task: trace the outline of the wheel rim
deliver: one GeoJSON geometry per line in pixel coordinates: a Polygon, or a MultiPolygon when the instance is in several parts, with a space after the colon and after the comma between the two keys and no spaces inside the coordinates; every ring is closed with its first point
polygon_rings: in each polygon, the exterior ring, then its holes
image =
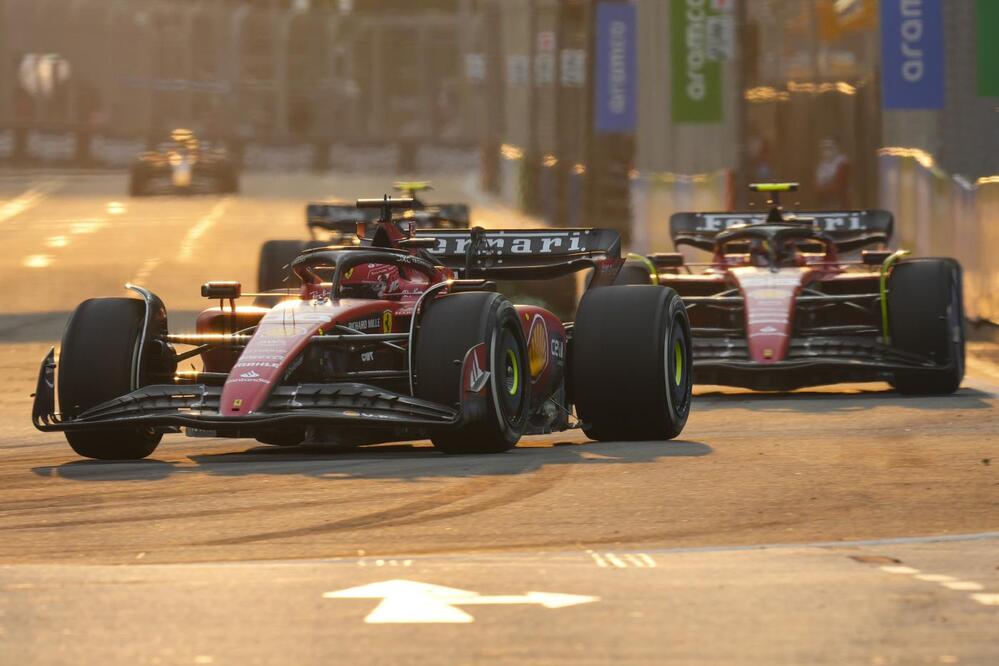
{"type": "Polygon", "coordinates": [[[522,351],[517,338],[507,325],[499,333],[494,366],[496,374],[496,387],[498,395],[497,407],[501,410],[500,418],[509,425],[516,423],[521,417],[524,404],[524,385],[522,369],[522,351]]]}
{"type": "Polygon", "coordinates": [[[504,385],[509,396],[515,396],[519,389],[519,363],[513,350],[507,348],[505,356],[505,378],[504,385]]]}
{"type": "Polygon", "coordinates": [[[674,343],[674,383],[676,386],[680,386],[682,378],[683,366],[683,352],[681,344],[679,340],[675,340],[674,343]]]}
{"type": "Polygon", "coordinates": [[[691,379],[689,357],[690,352],[688,338],[682,317],[678,316],[673,319],[672,325],[666,336],[666,342],[664,351],[665,365],[666,390],[668,402],[676,415],[684,415],[689,406],[691,379]]]}

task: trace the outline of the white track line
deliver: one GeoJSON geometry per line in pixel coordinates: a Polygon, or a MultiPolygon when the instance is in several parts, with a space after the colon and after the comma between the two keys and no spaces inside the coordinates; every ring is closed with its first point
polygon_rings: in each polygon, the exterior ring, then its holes
{"type": "Polygon", "coordinates": [[[189,229],[181,246],[178,258],[180,262],[187,262],[191,261],[195,247],[198,241],[223,215],[231,202],[231,198],[227,196],[214,205],[210,212],[200,219],[194,226],[189,229]]]}
{"type": "MultiPolygon", "coordinates": [[[[958,580],[955,576],[940,574],[923,574],[917,569],[907,566],[889,565],[879,567],[880,570],[886,573],[898,575],[911,575],[914,579],[926,582],[934,582],[945,588],[956,591],[970,591],[975,592],[984,590],[984,585],[973,581],[958,580]]],[[[999,594],[991,593],[968,594],[968,598],[983,605],[999,605],[999,594]]]]}
{"type": "Polygon", "coordinates": [[[63,183],[62,179],[51,179],[34,184],[26,191],[0,206],[0,224],[22,213],[39,204],[50,194],[62,187],[63,183]]]}

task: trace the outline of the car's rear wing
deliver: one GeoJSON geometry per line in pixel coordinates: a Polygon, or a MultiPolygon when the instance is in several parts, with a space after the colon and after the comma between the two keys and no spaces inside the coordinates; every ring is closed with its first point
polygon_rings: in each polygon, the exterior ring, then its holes
{"type": "Polygon", "coordinates": [[[476,227],[468,230],[421,229],[416,232],[417,237],[430,237],[436,239],[436,245],[426,249],[437,261],[469,278],[522,279],[546,279],[597,266],[605,260],[620,260],[620,235],[614,230],[590,228],[507,230],[487,230],[476,227]]]}
{"type": "MultiPolygon", "coordinates": [[[[786,217],[787,222],[799,221],[803,224],[812,226],[833,240],[841,250],[850,250],[876,243],[887,243],[891,240],[893,231],[893,217],[890,212],[878,209],[846,211],[800,211],[786,217]]],[[[714,239],[719,233],[737,226],[759,224],[767,222],[767,214],[763,212],[715,212],[693,213],[674,213],[670,219],[670,235],[675,245],[689,245],[711,251],[714,239]]]]}
{"type": "Polygon", "coordinates": [[[421,212],[436,221],[440,222],[442,226],[458,228],[468,228],[470,224],[470,210],[468,204],[458,203],[446,203],[444,204],[432,204],[422,211],[414,211],[418,216],[421,212]]]}
{"type": "Polygon", "coordinates": [[[336,231],[346,234],[352,234],[356,232],[357,224],[375,222],[380,218],[380,210],[376,208],[358,208],[353,204],[309,203],[306,208],[306,217],[307,225],[310,229],[318,228],[330,231],[336,231]]]}
{"type": "MultiPolygon", "coordinates": [[[[308,203],[306,210],[306,222],[310,229],[316,228],[344,233],[355,233],[357,223],[372,223],[378,221],[381,213],[380,209],[375,207],[359,208],[352,204],[308,203]]],[[[418,227],[468,228],[470,221],[470,212],[468,204],[453,203],[449,204],[437,204],[418,210],[414,210],[411,214],[418,227]]]]}

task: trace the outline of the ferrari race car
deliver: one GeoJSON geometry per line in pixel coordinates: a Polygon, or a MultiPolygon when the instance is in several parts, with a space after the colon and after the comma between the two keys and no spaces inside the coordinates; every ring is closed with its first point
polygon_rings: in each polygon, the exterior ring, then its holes
{"type": "MultiPolygon", "coordinates": [[[[344,203],[309,203],[306,208],[306,222],[310,238],[306,241],[296,240],[272,240],[265,242],[261,249],[258,262],[258,287],[260,291],[299,286],[290,269],[290,264],[303,250],[343,243],[359,244],[364,232],[364,226],[377,221],[380,212],[375,209],[359,209],[352,204],[344,203]]],[[[427,182],[395,182],[394,189],[413,201],[413,207],[404,212],[400,221],[417,229],[460,229],[469,227],[470,215],[468,205],[460,203],[428,205],[416,197],[420,192],[432,189],[427,182]]]]}
{"type": "Polygon", "coordinates": [[[688,263],[680,253],[665,253],[632,258],[618,276],[616,284],[656,284],[674,288],[685,302],[692,323],[694,376],[696,383],[730,385],[762,390],[788,390],[807,386],[843,382],[887,381],[899,392],[909,394],[945,394],[957,391],[964,374],[964,325],[961,266],[950,258],[909,258],[909,252],[885,250],[892,236],[893,216],[882,210],[808,212],[800,216],[782,211],[778,193],[797,189],[797,184],[753,184],[752,190],[772,193],[770,213],[676,213],[670,219],[670,231],[675,247],[693,247],[713,254],[708,263],[688,263]]]}
{"type": "Polygon", "coordinates": [[[129,194],[134,197],[157,194],[236,193],[239,188],[238,169],[223,148],[211,145],[196,138],[191,130],[176,129],[171,132],[170,140],[159,145],[156,150],[141,153],[130,168],[129,177],[129,194]]]}
{"type": "Polygon", "coordinates": [[[414,230],[392,216],[392,209],[412,207],[411,200],[358,200],[358,208],[381,210],[373,231],[358,244],[308,249],[291,263],[302,289],[292,296],[280,291],[254,295],[257,305],[235,305],[242,295],[238,282],[208,282],[201,294],[220,303],[199,314],[195,333],[170,333],[165,304],[143,287],[127,287],[142,297],[88,299],[74,311],[63,336],[58,364],[52,349],[41,365],[33,411],[34,426],[43,431],[62,431],[77,454],[97,459],[135,459],[151,455],[164,434],[186,428],[189,435],[250,438],[272,445],[329,444],[349,446],[427,437],[446,453],[494,453],[513,447],[523,435],[581,427],[589,437],[602,440],[669,439],[681,433],[689,413],[691,394],[689,321],[682,301],[672,289],[610,285],[623,263],[618,233],[599,229],[527,230],[414,230]],[[494,290],[492,280],[515,276],[542,280],[590,268],[594,274],[573,322],[565,323],[538,306],[515,305],[494,290]],[[201,370],[177,370],[182,362],[199,356],[204,363],[201,370]]]}

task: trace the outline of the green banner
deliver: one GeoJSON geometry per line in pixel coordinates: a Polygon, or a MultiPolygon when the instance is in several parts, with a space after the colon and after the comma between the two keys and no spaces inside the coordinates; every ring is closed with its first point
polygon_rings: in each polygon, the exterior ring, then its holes
{"type": "Polygon", "coordinates": [[[734,27],[731,9],[732,1],[720,2],[716,0],[671,0],[671,22],[672,122],[677,123],[718,123],[722,121],[722,60],[730,58],[734,37],[734,27]]]}
{"type": "Polygon", "coordinates": [[[977,0],[976,9],[977,67],[977,94],[982,97],[999,97],[999,0],[977,0]]]}

